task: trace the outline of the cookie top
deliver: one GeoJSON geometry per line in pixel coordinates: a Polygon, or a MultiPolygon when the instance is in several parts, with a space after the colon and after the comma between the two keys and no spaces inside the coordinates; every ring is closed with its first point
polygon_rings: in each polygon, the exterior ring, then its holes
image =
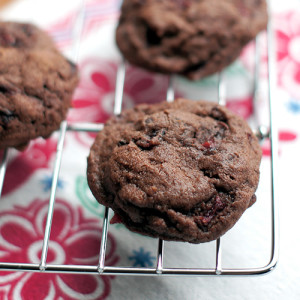
{"type": "Polygon", "coordinates": [[[109,120],[102,131],[98,135],[91,149],[88,161],[87,177],[90,188],[96,199],[101,203],[112,208],[129,229],[150,236],[170,240],[184,241],[194,243],[206,242],[216,239],[232,227],[242,214],[255,200],[255,193],[259,178],[259,168],[261,157],[261,150],[256,138],[245,121],[223,107],[209,102],[179,99],[172,103],[165,102],[151,106],[142,104],[133,109],[125,111],[109,120]]]}
{"type": "Polygon", "coordinates": [[[78,76],[76,66],[61,55],[48,35],[34,25],[11,22],[0,22],[0,148],[11,147],[21,148],[31,140],[39,136],[46,138],[55,130],[58,129],[61,122],[66,116],[67,111],[70,106],[72,94],[78,82],[78,76]]]}
{"type": "Polygon", "coordinates": [[[173,73],[185,75],[191,79],[198,79],[222,70],[236,59],[245,45],[256,36],[258,32],[266,28],[267,20],[267,12],[265,0],[145,0],[124,0],[119,23],[116,33],[117,44],[124,57],[131,63],[150,70],[169,74],[173,73]]]}

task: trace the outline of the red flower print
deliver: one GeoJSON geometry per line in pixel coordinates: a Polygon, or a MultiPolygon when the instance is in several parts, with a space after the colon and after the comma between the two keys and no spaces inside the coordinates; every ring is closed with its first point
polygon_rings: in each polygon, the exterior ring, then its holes
{"type": "MultiPolygon", "coordinates": [[[[278,139],[279,137],[279,143],[286,143],[295,141],[297,138],[297,134],[294,132],[285,130],[281,130],[280,129],[278,139]]],[[[270,140],[268,139],[263,143],[262,148],[263,156],[270,156],[271,154],[271,149],[270,140]]]]}
{"type": "Polygon", "coordinates": [[[40,168],[47,168],[51,157],[55,153],[56,149],[56,141],[50,138],[46,140],[41,138],[31,142],[27,148],[27,149],[22,152],[16,152],[13,158],[9,160],[9,161],[5,177],[2,195],[7,194],[15,190],[25,183],[36,170],[40,168]]]}
{"type": "MultiPolygon", "coordinates": [[[[7,272],[0,272],[0,289],[7,292],[7,299],[105,299],[109,294],[111,277],[103,276],[63,274],[7,272]]],[[[85,218],[81,210],[70,206],[67,202],[57,199],[55,205],[47,263],[58,264],[78,264],[97,265],[101,234],[99,226],[99,220],[85,218]]],[[[0,249],[1,261],[5,262],[34,263],[39,263],[41,254],[48,205],[46,201],[35,200],[27,207],[17,207],[13,210],[0,213],[0,236],[1,244],[0,249]]],[[[109,233],[106,256],[106,265],[115,265],[120,258],[115,254],[116,246],[114,238],[109,233]]]]}

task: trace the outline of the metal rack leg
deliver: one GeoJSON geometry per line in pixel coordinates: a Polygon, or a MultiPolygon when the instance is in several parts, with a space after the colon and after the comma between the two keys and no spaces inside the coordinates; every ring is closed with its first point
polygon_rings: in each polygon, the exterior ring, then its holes
{"type": "Polygon", "coordinates": [[[44,271],[46,267],[46,262],[50,236],[53,214],[54,209],[55,197],[60,169],[62,157],[63,147],[65,137],[67,128],[67,123],[65,120],[61,125],[60,131],[60,135],[57,146],[57,151],[53,174],[51,190],[46,224],[43,243],[42,253],[40,265],[40,271],[44,271]]]}
{"type": "Polygon", "coordinates": [[[218,101],[219,105],[221,105],[225,106],[226,104],[226,85],[224,79],[224,72],[220,72],[218,75],[217,92],[218,90],[218,101]]]}
{"type": "Polygon", "coordinates": [[[157,258],[157,262],[156,273],[158,274],[162,274],[163,268],[163,255],[164,241],[160,239],[159,239],[158,243],[157,258]]]}
{"type": "Polygon", "coordinates": [[[108,222],[109,216],[109,208],[106,207],[105,209],[105,213],[103,222],[103,226],[101,240],[101,244],[99,258],[99,262],[98,267],[97,269],[99,273],[102,273],[104,270],[105,265],[105,261],[107,242],[107,238],[108,228],[109,220],[108,222]]]}
{"type": "Polygon", "coordinates": [[[0,195],[1,197],[4,181],[4,179],[6,171],[8,158],[8,154],[9,150],[6,148],[3,153],[3,155],[0,167],[0,195]]]}

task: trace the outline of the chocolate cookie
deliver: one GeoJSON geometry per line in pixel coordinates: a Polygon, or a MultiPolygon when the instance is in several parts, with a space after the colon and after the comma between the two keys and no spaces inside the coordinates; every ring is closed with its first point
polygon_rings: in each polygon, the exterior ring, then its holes
{"type": "Polygon", "coordinates": [[[184,241],[192,243],[208,242],[221,236],[233,226],[247,208],[255,202],[255,192],[258,184],[261,150],[256,138],[245,121],[223,107],[209,102],[179,99],[172,103],[165,102],[151,106],[144,105],[125,111],[109,120],[102,131],[98,135],[91,149],[88,160],[87,177],[91,191],[100,203],[113,209],[118,217],[130,230],[154,237],[158,237],[167,240],[184,241]]]}
{"type": "Polygon", "coordinates": [[[119,23],[116,33],[117,44],[126,59],[133,64],[156,72],[181,74],[193,79],[198,79],[222,70],[238,57],[243,47],[261,31],[266,28],[267,20],[267,12],[265,0],[146,0],[124,0],[119,23]]]}
{"type": "Polygon", "coordinates": [[[30,140],[40,136],[46,138],[54,131],[59,128],[61,122],[66,116],[67,111],[70,106],[72,94],[78,81],[77,69],[75,65],[62,56],[56,48],[50,37],[44,32],[33,25],[10,22],[0,22],[0,148],[12,147],[21,148],[29,142],[30,140]]]}

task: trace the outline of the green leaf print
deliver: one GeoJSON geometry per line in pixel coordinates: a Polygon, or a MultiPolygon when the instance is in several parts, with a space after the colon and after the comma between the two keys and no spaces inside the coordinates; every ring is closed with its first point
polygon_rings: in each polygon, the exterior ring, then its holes
{"type": "Polygon", "coordinates": [[[91,192],[88,185],[87,180],[85,176],[78,176],[76,179],[76,185],[75,183],[76,189],[76,194],[82,204],[88,211],[97,216],[103,219],[105,211],[105,207],[104,206],[99,204],[94,197],[91,192]]]}
{"type": "MultiPolygon", "coordinates": [[[[84,208],[85,208],[90,212],[100,218],[104,218],[105,211],[105,207],[97,202],[97,201],[92,194],[89,188],[86,177],[79,175],[81,176],[77,176],[75,184],[76,188],[75,192],[80,201],[84,208]]],[[[110,225],[116,228],[124,228],[124,224],[113,224],[115,225],[110,225]]]]}

